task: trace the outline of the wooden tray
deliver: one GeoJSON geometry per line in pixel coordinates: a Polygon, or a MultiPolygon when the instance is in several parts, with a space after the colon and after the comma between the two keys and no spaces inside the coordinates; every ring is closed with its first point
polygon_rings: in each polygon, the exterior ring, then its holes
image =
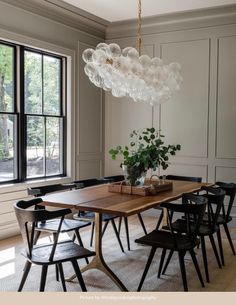
{"type": "Polygon", "coordinates": [[[108,190],[109,192],[122,193],[140,195],[142,196],[155,195],[160,192],[170,190],[173,188],[173,183],[170,181],[164,181],[154,180],[150,181],[150,179],[145,179],[145,181],[144,186],[133,186],[127,185],[126,186],[125,181],[119,182],[115,182],[108,185],[108,190]]]}

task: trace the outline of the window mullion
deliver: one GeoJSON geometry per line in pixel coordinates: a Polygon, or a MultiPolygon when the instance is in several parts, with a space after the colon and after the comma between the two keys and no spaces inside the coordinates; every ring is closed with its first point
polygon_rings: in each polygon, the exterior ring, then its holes
{"type": "Polygon", "coordinates": [[[25,92],[24,65],[24,47],[20,47],[19,57],[19,76],[20,92],[19,97],[20,97],[19,118],[18,142],[19,142],[18,148],[19,156],[19,180],[21,181],[25,181],[27,172],[26,167],[26,159],[27,139],[26,134],[27,128],[27,124],[24,106],[25,96],[25,92]]]}

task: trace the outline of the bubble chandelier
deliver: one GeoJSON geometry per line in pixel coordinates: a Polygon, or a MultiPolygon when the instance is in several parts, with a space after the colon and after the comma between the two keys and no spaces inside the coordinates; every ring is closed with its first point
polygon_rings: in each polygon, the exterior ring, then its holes
{"type": "Polygon", "coordinates": [[[114,97],[129,97],[136,102],[141,102],[148,103],[152,105],[160,104],[169,100],[172,96],[174,92],[180,90],[180,85],[183,79],[180,73],[181,71],[181,66],[175,62],[165,65],[161,59],[157,57],[151,58],[146,55],[142,55],[141,20],[141,0],[138,0],[138,21],[137,44],[137,49],[132,47],[127,47],[122,50],[118,44],[114,43],[109,44],[103,43],[99,43],[95,49],[90,48],[85,50],[81,56],[86,64],[84,68],[85,73],[94,85],[106,91],[110,91],[114,97]]]}

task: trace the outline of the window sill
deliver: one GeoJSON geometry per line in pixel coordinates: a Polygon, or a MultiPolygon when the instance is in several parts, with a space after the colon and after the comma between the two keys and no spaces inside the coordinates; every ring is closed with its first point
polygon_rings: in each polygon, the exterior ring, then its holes
{"type": "Polygon", "coordinates": [[[55,177],[51,178],[46,178],[28,181],[20,183],[15,183],[0,185],[0,194],[12,192],[22,191],[27,189],[29,187],[34,187],[46,185],[55,184],[59,184],[72,182],[74,180],[70,177],[55,177]]]}

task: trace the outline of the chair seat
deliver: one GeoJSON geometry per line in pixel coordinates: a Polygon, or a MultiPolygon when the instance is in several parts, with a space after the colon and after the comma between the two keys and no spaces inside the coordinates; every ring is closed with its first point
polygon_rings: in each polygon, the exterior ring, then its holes
{"type": "MultiPolygon", "coordinates": [[[[226,220],[226,216],[225,216],[222,214],[220,214],[217,219],[217,224],[222,224],[227,223],[231,221],[232,221],[232,217],[230,216],[229,215],[228,220],[226,220]]],[[[208,219],[207,213],[206,215],[204,215],[203,221],[207,221],[208,219]]]]}
{"type": "Polygon", "coordinates": [[[56,249],[53,260],[52,261],[48,260],[52,250],[52,244],[36,245],[32,250],[32,254],[31,258],[30,258],[25,250],[22,251],[22,255],[28,259],[30,261],[35,264],[39,265],[43,265],[47,264],[49,265],[58,263],[62,263],[73,259],[77,259],[94,256],[95,252],[84,248],[75,243],[71,241],[65,241],[67,242],[62,242],[57,244],[56,249]]]}
{"type": "MultiPolygon", "coordinates": [[[[84,212],[80,212],[80,214],[74,215],[74,218],[77,219],[85,219],[89,221],[90,219],[90,221],[94,221],[95,217],[95,213],[94,212],[90,212],[86,211],[84,212]]],[[[111,215],[107,214],[102,214],[102,221],[109,221],[109,220],[117,218],[118,216],[111,215]]]]}
{"type": "Polygon", "coordinates": [[[188,239],[190,238],[184,235],[176,234],[175,233],[175,237],[176,243],[174,243],[174,239],[171,233],[172,232],[155,230],[150,233],[140,238],[135,240],[135,242],[146,245],[158,247],[156,248],[162,248],[174,250],[187,250],[191,249],[199,244],[199,239],[198,241],[197,237],[195,241],[188,239]]]}
{"type": "MultiPolygon", "coordinates": [[[[201,236],[210,235],[218,231],[218,226],[216,226],[213,228],[207,224],[202,224],[199,226],[198,235],[201,236]]],[[[179,219],[172,223],[172,229],[178,232],[186,232],[187,228],[186,221],[183,219],[179,219]]],[[[195,226],[195,224],[194,226],[194,222],[190,227],[193,231],[195,226]]]]}
{"type": "MultiPolygon", "coordinates": [[[[75,220],[68,219],[64,219],[62,225],[60,233],[72,231],[76,229],[78,229],[89,226],[92,223],[88,222],[84,222],[75,220]]],[[[52,231],[56,232],[58,228],[60,220],[61,219],[53,219],[55,220],[50,220],[45,222],[45,223],[42,222],[38,223],[37,229],[41,231],[52,231]]]]}

